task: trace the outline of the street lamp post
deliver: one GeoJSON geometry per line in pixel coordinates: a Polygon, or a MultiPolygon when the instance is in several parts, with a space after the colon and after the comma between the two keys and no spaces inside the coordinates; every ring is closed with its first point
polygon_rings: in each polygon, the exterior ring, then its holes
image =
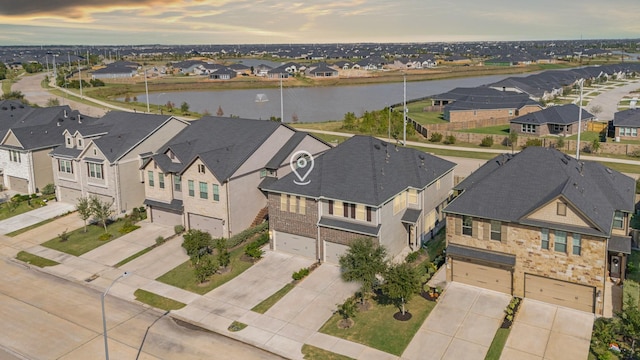
{"type": "Polygon", "coordinates": [[[129,275],[128,271],[123,273],[115,279],[113,281],[101,296],[102,317],[103,325],[104,344],[105,348],[105,356],[106,360],[109,360],[108,343],[107,332],[107,328],[105,312],[105,298],[111,287],[119,280],[129,275]]]}
{"type": "Polygon", "coordinates": [[[578,125],[577,143],[576,150],[576,159],[580,161],[580,137],[582,129],[582,111],[583,91],[583,87],[584,79],[580,79],[579,83],[580,87],[580,92],[579,101],[578,108],[579,106],[578,125]]]}

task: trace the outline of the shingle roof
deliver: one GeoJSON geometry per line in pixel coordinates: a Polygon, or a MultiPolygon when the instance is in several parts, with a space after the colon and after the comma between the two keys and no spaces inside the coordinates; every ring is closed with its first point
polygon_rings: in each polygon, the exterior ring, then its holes
{"type": "MultiPolygon", "coordinates": [[[[538,125],[547,124],[554,124],[565,125],[578,122],[580,108],[574,104],[565,104],[567,105],[556,106],[552,106],[542,110],[520,116],[513,119],[509,122],[521,124],[534,124],[538,125]]],[[[582,121],[593,119],[595,116],[591,114],[582,108],[582,121]]]]}
{"type": "Polygon", "coordinates": [[[494,252],[475,248],[471,248],[455,244],[449,244],[446,249],[447,255],[470,258],[489,262],[502,264],[510,266],[514,266],[516,260],[514,255],[494,252]]]}
{"type": "Polygon", "coordinates": [[[314,159],[314,166],[307,178],[311,182],[307,185],[295,185],[296,174],[290,173],[264,189],[269,191],[301,195],[317,198],[325,198],[345,201],[374,206],[380,206],[402,191],[408,188],[422,189],[456,167],[454,163],[414,149],[396,146],[369,136],[355,136],[314,159]]]}
{"type": "MultiPolygon", "coordinates": [[[[614,211],[632,212],[634,208],[635,181],[629,177],[595,162],[579,161],[555,149],[536,147],[529,147],[515,155],[500,155],[488,162],[455,187],[465,191],[446,207],[446,212],[509,222],[521,223],[532,222],[526,219],[527,215],[556,197],[563,197],[592,223],[592,230],[601,236],[610,236],[614,211]]],[[[553,224],[557,228],[562,228],[563,224],[553,224]]]]}
{"type": "Polygon", "coordinates": [[[630,127],[640,127],[640,109],[628,109],[630,110],[619,111],[614,114],[613,125],[615,127],[621,126],[630,127]]]}

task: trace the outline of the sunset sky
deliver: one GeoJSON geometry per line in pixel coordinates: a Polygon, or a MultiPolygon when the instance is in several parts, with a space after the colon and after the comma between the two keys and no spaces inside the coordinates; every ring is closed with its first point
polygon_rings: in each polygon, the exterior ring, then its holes
{"type": "Polygon", "coordinates": [[[593,39],[640,38],[640,0],[595,1],[591,0],[540,0],[534,1],[510,0],[452,0],[448,1],[418,0],[312,0],[293,2],[268,0],[75,0],[0,0],[0,45],[86,44],[91,45],[166,44],[306,43],[365,42],[422,42],[445,41],[593,39]]]}

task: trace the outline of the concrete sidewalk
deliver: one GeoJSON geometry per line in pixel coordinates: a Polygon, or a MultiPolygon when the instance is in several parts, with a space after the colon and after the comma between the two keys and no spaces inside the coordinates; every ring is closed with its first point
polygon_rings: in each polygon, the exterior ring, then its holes
{"type": "Polygon", "coordinates": [[[20,214],[4,220],[0,221],[0,234],[6,234],[41,222],[70,212],[75,211],[75,205],[66,203],[53,201],[48,203],[46,206],[20,214]]]}

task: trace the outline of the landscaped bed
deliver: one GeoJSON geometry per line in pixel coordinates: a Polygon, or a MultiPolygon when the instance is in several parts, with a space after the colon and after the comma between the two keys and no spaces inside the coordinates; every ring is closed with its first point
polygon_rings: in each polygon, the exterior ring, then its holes
{"type": "Polygon", "coordinates": [[[58,265],[59,263],[55,261],[51,260],[35,255],[28,253],[24,251],[20,251],[15,258],[26,263],[43,268],[44,267],[58,265]]]}
{"type": "Polygon", "coordinates": [[[134,293],[136,300],[152,306],[156,308],[162,309],[167,311],[180,309],[186,306],[186,304],[152,293],[141,289],[137,289],[134,293]]]}
{"type": "Polygon", "coordinates": [[[11,199],[0,204],[0,220],[3,220],[45,206],[47,202],[55,198],[55,195],[32,196],[26,195],[14,195],[11,199]]]}
{"type": "Polygon", "coordinates": [[[331,352],[311,345],[306,344],[302,346],[302,351],[305,360],[354,360],[352,358],[331,352]]]}

